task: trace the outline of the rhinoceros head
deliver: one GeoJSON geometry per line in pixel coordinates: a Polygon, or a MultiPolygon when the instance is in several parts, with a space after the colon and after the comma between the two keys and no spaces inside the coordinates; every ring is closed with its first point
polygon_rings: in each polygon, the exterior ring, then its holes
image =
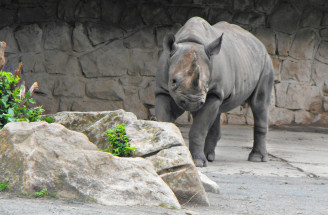
{"type": "Polygon", "coordinates": [[[211,64],[212,56],[218,54],[220,50],[223,35],[211,43],[205,46],[199,43],[191,42],[176,43],[174,35],[171,34],[166,36],[163,43],[164,51],[168,51],[170,53],[170,57],[168,61],[169,67],[169,79],[168,88],[171,96],[179,107],[188,111],[197,111],[204,105],[208,91],[208,87],[211,73],[211,64]]]}

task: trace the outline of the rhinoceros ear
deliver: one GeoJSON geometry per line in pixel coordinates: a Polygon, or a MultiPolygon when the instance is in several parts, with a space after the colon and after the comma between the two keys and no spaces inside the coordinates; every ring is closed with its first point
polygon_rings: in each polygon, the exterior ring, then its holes
{"type": "Polygon", "coordinates": [[[171,34],[167,34],[164,38],[163,45],[164,50],[171,52],[176,48],[175,39],[175,38],[174,34],[170,33],[171,34]]]}
{"type": "Polygon", "coordinates": [[[220,51],[223,38],[223,32],[222,35],[218,38],[206,46],[205,47],[205,51],[209,58],[214,55],[218,54],[220,51]]]}

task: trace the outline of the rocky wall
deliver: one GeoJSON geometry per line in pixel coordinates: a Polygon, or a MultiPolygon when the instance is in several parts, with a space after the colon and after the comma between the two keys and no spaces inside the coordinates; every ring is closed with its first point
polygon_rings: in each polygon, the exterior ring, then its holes
{"type": "MultiPolygon", "coordinates": [[[[1,0],[0,5],[0,39],[7,42],[6,56],[7,62],[3,70],[12,71],[18,66],[19,61],[23,62],[23,78],[29,86],[35,81],[39,82],[40,88],[36,95],[39,103],[50,113],[67,110],[80,111],[92,111],[112,110],[121,108],[133,112],[139,117],[144,119],[151,118],[154,113],[154,94],[156,66],[159,55],[162,49],[162,39],[167,32],[176,32],[187,19],[194,16],[201,16],[213,24],[219,21],[226,21],[240,25],[255,34],[266,46],[272,58],[275,69],[275,83],[270,118],[270,124],[313,124],[323,126],[328,126],[328,3],[324,0],[222,0],[218,1],[202,0],[178,0],[150,1],[134,0],[124,1],[90,0],[86,1],[80,0],[1,0]]],[[[233,124],[252,124],[251,110],[246,106],[241,106],[222,117],[225,122],[233,124]]]]}

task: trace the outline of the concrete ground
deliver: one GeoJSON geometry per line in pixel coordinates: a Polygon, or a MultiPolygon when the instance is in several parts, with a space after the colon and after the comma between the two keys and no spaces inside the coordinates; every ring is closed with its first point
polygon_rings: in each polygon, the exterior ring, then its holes
{"type": "MultiPolygon", "coordinates": [[[[211,179],[217,182],[220,187],[220,194],[208,193],[211,204],[211,207],[203,207],[186,205],[180,210],[167,209],[159,207],[142,207],[103,206],[94,203],[70,202],[60,200],[46,199],[20,198],[7,193],[0,193],[0,214],[34,214],[138,214],[142,215],[159,214],[187,214],[191,215],[202,214],[210,215],[215,214],[328,214],[328,133],[321,129],[321,133],[288,131],[284,130],[271,130],[268,135],[267,142],[269,157],[269,163],[256,163],[248,162],[247,158],[252,146],[252,128],[247,126],[224,125],[222,129],[222,137],[216,149],[216,160],[200,170],[211,179]]],[[[183,126],[181,130],[188,143],[188,128],[183,126]]]]}
{"type": "MultiPolygon", "coordinates": [[[[205,174],[220,185],[220,198],[213,194],[209,194],[212,206],[199,213],[202,214],[315,214],[328,214],[328,132],[324,133],[300,132],[272,129],[270,131],[267,138],[267,147],[269,155],[269,162],[263,163],[255,163],[246,161],[252,146],[252,137],[253,139],[252,127],[246,126],[239,126],[227,125],[222,127],[222,137],[216,149],[216,160],[205,168],[199,168],[205,174]],[[205,212],[209,209],[209,213],[205,212]],[[216,209],[217,213],[213,213],[216,209]]],[[[187,142],[188,128],[182,128],[182,132],[187,142]]]]}

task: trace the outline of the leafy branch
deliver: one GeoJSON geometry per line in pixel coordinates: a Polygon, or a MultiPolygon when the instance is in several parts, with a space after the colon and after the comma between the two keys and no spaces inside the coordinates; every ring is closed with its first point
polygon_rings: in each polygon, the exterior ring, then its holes
{"type": "Polygon", "coordinates": [[[22,67],[22,63],[20,63],[18,68],[15,72],[15,74],[9,73],[11,72],[0,71],[0,129],[6,124],[10,122],[14,122],[25,121],[30,122],[41,121],[41,114],[45,111],[41,106],[30,108],[29,105],[37,103],[32,97],[36,89],[38,89],[38,83],[36,82],[32,85],[30,89],[26,92],[26,87],[24,81],[21,86],[17,86],[20,81],[20,76],[22,67]]]}
{"type": "Polygon", "coordinates": [[[103,151],[112,153],[113,155],[123,157],[132,157],[137,149],[133,146],[130,146],[129,141],[129,137],[126,133],[126,125],[124,124],[118,124],[120,125],[116,125],[116,127],[107,131],[106,134],[108,136],[108,140],[111,146],[104,149],[103,150],[103,151]]]}

